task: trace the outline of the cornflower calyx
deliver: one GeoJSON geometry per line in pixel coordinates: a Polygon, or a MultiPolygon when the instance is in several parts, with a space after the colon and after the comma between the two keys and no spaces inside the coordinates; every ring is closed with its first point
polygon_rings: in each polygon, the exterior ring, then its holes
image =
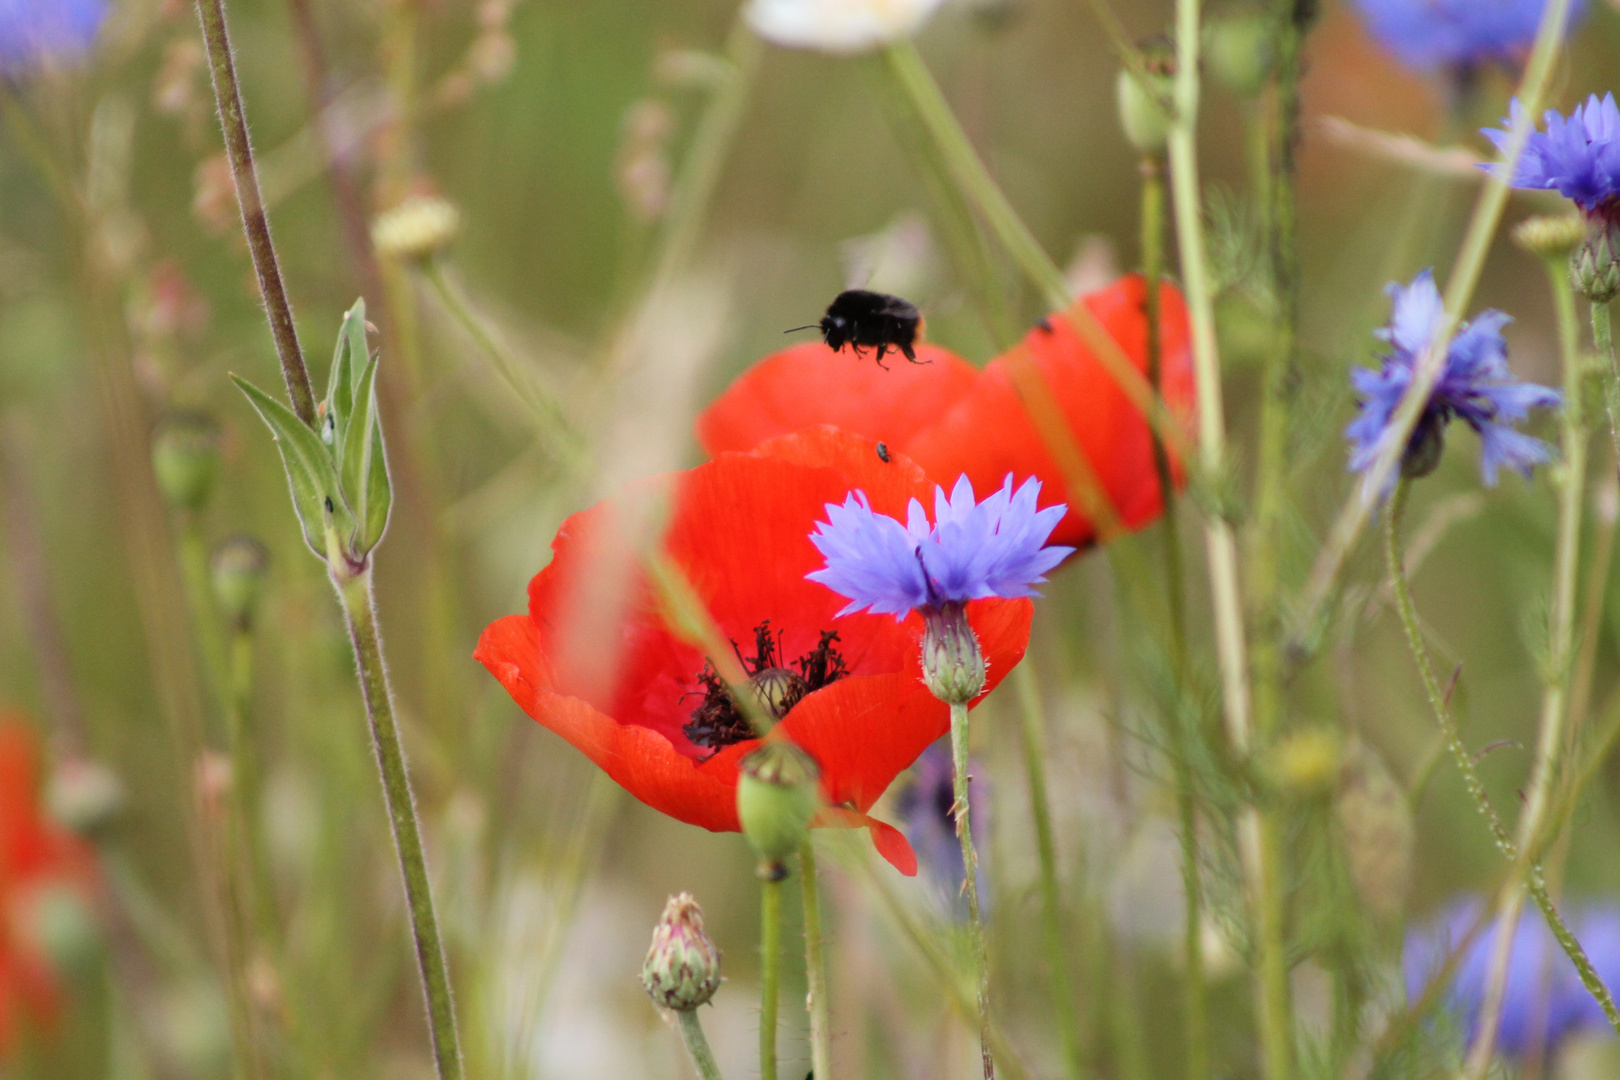
{"type": "Polygon", "coordinates": [[[682,892],[669,898],[654,932],[641,974],[641,980],[649,995],[659,1007],[676,1011],[693,1010],[711,1000],[722,981],[720,951],[705,932],[701,908],[689,893],[682,892]]]}
{"type": "MultiPolygon", "coordinates": [[[[772,635],[769,619],[755,626],[755,655],[746,658],[733,640],[732,647],[749,678],[748,684],[761,708],[775,720],[780,722],[803,697],[847,675],[847,664],[834,646],[838,640],[837,631],[822,631],[817,646],[794,662],[797,672],[785,666],[780,634],[772,635]]],[[[703,699],[682,731],[696,744],[714,749],[759,736],[722,679],[710,661],[696,677],[702,687],[703,699]]]]}
{"type": "Polygon", "coordinates": [[[1592,221],[1583,240],[1570,254],[1570,273],[1572,286],[1593,303],[1607,304],[1620,293],[1620,222],[1597,217],[1592,221]]]}
{"type": "Polygon", "coordinates": [[[922,667],[924,682],[935,697],[950,704],[966,704],[982,691],[986,681],[986,665],[976,637],[967,619],[964,604],[957,602],[949,602],[924,609],[924,633],[922,645],[922,667]]]}
{"type": "MultiPolygon", "coordinates": [[[[1500,311],[1488,310],[1459,328],[1448,344],[1442,374],[1408,440],[1401,459],[1402,473],[1410,478],[1425,475],[1436,467],[1443,447],[1444,428],[1454,416],[1462,419],[1480,435],[1483,449],[1481,463],[1484,482],[1494,484],[1500,467],[1509,466],[1528,476],[1533,466],[1548,461],[1552,452],[1546,444],[1515,429],[1533,407],[1556,407],[1562,399],[1556,390],[1514,380],[1506,362],[1506,345],[1500,330],[1510,319],[1500,311]]],[[[1430,270],[1424,270],[1409,286],[1389,285],[1394,307],[1390,324],[1375,335],[1390,346],[1380,369],[1357,368],[1351,378],[1361,397],[1360,414],[1344,431],[1353,448],[1349,468],[1360,473],[1369,470],[1395,432],[1391,420],[1413,377],[1417,360],[1428,346],[1445,309],[1430,270]]]]}

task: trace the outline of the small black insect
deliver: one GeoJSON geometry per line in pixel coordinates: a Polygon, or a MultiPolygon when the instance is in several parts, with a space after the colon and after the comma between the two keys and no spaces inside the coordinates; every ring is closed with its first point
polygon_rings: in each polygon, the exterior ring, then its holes
{"type": "Polygon", "coordinates": [[[1048,319],[1043,317],[1037,321],[1035,325],[1043,332],[1049,334],[1054,333],[1052,325],[1048,319]]]}
{"type": "Polygon", "coordinates": [[[819,328],[827,345],[835,351],[841,351],[845,344],[850,344],[858,357],[864,348],[875,347],[877,364],[886,368],[882,358],[890,351],[897,351],[913,363],[926,363],[917,360],[914,348],[924,321],[915,305],[899,297],[866,290],[854,289],[841,292],[829,306],[819,323],[789,329],[786,333],[819,328]]]}
{"type": "Polygon", "coordinates": [[[890,454],[886,443],[880,441],[876,445],[876,449],[877,455],[882,462],[886,463],[890,462],[890,454]]]}

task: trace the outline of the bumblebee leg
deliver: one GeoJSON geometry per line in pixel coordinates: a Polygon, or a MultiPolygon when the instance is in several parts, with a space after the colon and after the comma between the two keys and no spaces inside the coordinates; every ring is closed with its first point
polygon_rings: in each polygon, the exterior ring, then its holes
{"type": "Polygon", "coordinates": [[[930,361],[919,361],[916,356],[914,348],[912,344],[909,343],[898,346],[900,350],[909,362],[916,364],[926,363],[930,361]]]}
{"type": "Polygon", "coordinates": [[[881,341],[877,344],[876,357],[876,361],[879,367],[885,370],[889,370],[888,366],[883,363],[883,357],[889,349],[889,343],[881,341]]]}

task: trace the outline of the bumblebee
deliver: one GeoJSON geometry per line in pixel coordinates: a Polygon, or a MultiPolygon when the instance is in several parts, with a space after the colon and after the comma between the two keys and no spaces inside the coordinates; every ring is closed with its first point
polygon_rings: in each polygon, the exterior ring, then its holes
{"type": "Polygon", "coordinates": [[[912,363],[925,363],[917,360],[914,347],[922,332],[923,319],[915,305],[899,297],[860,289],[841,292],[828,307],[822,319],[817,323],[790,329],[786,333],[818,328],[827,346],[840,352],[847,343],[859,357],[864,349],[875,348],[878,366],[887,368],[882,359],[891,351],[899,353],[912,363]]]}

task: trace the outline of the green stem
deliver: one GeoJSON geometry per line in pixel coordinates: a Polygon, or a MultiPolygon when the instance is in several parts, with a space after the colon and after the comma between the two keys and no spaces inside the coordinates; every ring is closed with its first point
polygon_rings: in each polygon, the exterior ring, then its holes
{"type": "Polygon", "coordinates": [[[987,945],[982,920],[977,878],[977,858],[971,830],[969,790],[970,781],[968,747],[969,722],[966,703],[952,703],[950,707],[954,786],[953,814],[964,862],[964,888],[968,899],[970,940],[977,983],[977,1002],[983,1073],[985,1080],[994,1080],[994,1066],[990,1035],[990,976],[987,945]]]}
{"type": "MultiPolygon", "coordinates": [[[[1616,1030],[1620,1032],[1620,1012],[1578,941],[1569,930],[1548,894],[1540,867],[1530,859],[1542,850],[1540,810],[1521,854],[1493,806],[1458,730],[1426,650],[1406,574],[1400,539],[1400,528],[1410,488],[1410,479],[1401,476],[1385,510],[1384,548],[1399,617],[1429,702],[1468,791],[1491,832],[1498,849],[1513,865],[1498,906],[1498,932],[1481,1016],[1482,1022],[1467,1063],[1467,1076],[1477,1080],[1490,1065],[1515,928],[1525,889],[1530,893],[1555,936],[1576,967],[1582,981],[1616,1030]]],[[[1542,744],[1548,745],[1544,729],[1542,744]]]]}
{"type": "Polygon", "coordinates": [[[1617,363],[1612,337],[1610,304],[1606,302],[1592,302],[1591,307],[1591,320],[1594,343],[1601,367],[1605,406],[1608,415],[1611,440],[1618,469],[1620,466],[1620,367],[1617,363]]]}
{"type": "Polygon", "coordinates": [[[831,1050],[830,988],[813,837],[807,837],[800,850],[801,882],[806,951],[807,1009],[809,1015],[813,1075],[819,1080],[832,1080],[831,1050]]]}
{"type": "Polygon", "coordinates": [[[1041,289],[1048,308],[1058,311],[1068,306],[1072,295],[1061,271],[1043,249],[1007,199],[967,137],[909,37],[883,49],[882,58],[913,104],[918,116],[934,142],[957,184],[983,215],[988,226],[1028,279],[1041,289]]]}
{"type": "Polygon", "coordinates": [[[1039,860],[1043,923],[1053,1009],[1071,1075],[1078,1079],[1086,1075],[1062,923],[1062,914],[1052,827],[1044,764],[1046,754],[1043,711],[1038,683],[1031,663],[1027,657],[1013,672],[1020,707],[1024,753],[1039,860]]]}
{"type": "Polygon", "coordinates": [[[762,879],[761,940],[761,993],[759,1041],[760,1045],[760,1080],[777,1080],[777,1039],[781,934],[781,879],[769,876],[762,879]]]}
{"type": "Polygon", "coordinates": [[[423,845],[405,758],[395,720],[393,704],[376,617],[370,567],[344,581],[334,578],[345,611],[397,853],[401,869],[427,1007],[430,1033],[439,1080],[461,1080],[463,1072],[448,971],[435,913],[423,845]]]}
{"type": "Polygon", "coordinates": [[[281,275],[262,198],[236,73],[223,0],[196,0],[208,55],[215,97],[246,236],[283,375],[295,413],[313,428],[316,419],[314,394],[297,336],[294,320],[281,275]]]}
{"type": "Polygon", "coordinates": [[[700,1080],[724,1080],[706,1037],[696,1010],[678,1010],[676,1015],[682,1036],[700,1080]]]}

